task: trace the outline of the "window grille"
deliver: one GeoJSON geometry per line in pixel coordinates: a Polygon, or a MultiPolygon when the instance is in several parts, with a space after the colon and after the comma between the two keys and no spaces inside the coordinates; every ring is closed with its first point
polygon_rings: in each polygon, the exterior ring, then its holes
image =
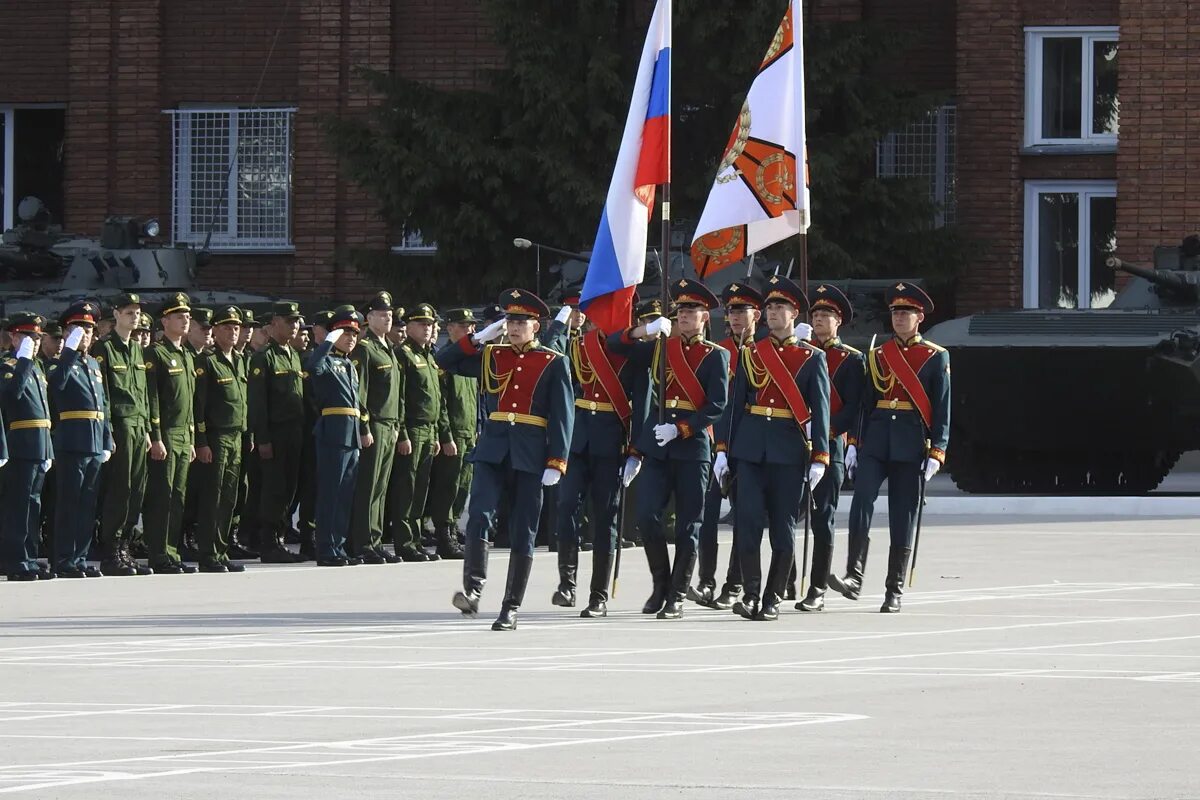
{"type": "Polygon", "coordinates": [[[222,109],[204,108],[168,111],[173,119],[173,240],[178,243],[204,244],[207,238],[211,250],[275,251],[292,249],[291,203],[292,185],[292,131],[295,108],[222,109]]]}
{"type": "Polygon", "coordinates": [[[877,144],[877,177],[920,179],[928,182],[930,198],[937,205],[934,223],[939,227],[955,223],[955,160],[956,108],[952,104],[943,106],[929,113],[926,118],[899,131],[888,134],[877,144]]]}
{"type": "Polygon", "coordinates": [[[405,224],[398,231],[394,231],[392,237],[393,245],[391,249],[393,253],[411,255],[431,255],[437,252],[437,242],[426,242],[420,230],[405,224]]]}

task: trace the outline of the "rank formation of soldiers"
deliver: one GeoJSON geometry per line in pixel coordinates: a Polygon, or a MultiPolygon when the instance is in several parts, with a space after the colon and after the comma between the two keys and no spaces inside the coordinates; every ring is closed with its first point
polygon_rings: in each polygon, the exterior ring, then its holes
{"type": "Polygon", "coordinates": [[[783,600],[797,600],[798,563],[808,587],[794,608],[819,613],[828,589],[856,601],[862,590],[873,508],[883,481],[888,481],[890,537],[882,612],[899,612],[926,483],[941,468],[949,440],[949,355],[918,332],[933,303],[921,289],[898,282],[886,292],[894,335],[866,355],[841,342],[838,333],[855,311],[834,285],[818,284],[807,297],[796,283],[776,275],[761,290],[733,283],[719,299],[701,283],[682,279],[671,286],[667,315],[657,299],[637,304],[627,329],[605,335],[568,299],[556,315],[532,292],[511,288],[479,319],[470,308],[398,307],[388,292],[303,319],[298,302],[277,301],[266,316],[233,306],[202,310],[180,293],[150,307],[136,294],[121,295],[108,309],[93,301],[76,301],[54,321],[23,311],[4,321],[0,360],[0,564],[9,581],[245,571],[247,559],[277,564],[313,561],[323,567],[462,559],[462,588],[451,601],[465,616],[477,615],[493,544],[509,546],[508,572],[496,630],[516,629],[540,530],[557,556],[558,583],[551,602],[588,618],[605,618],[623,547],[642,546],[654,589],[641,610],[665,620],[682,617],[685,600],[759,621],[777,620],[783,600]],[[833,571],[834,516],[845,477],[854,477],[844,575],[833,571]],[[725,499],[731,504],[734,538],[720,586],[717,529],[725,499]],[[718,343],[706,339],[710,312],[723,305],[727,336],[718,343]],[[592,554],[586,604],[578,595],[580,552],[592,554]],[[803,519],[806,547],[798,560],[795,534],[803,519]],[[772,554],[764,572],[760,554],[765,529],[772,554]]]}

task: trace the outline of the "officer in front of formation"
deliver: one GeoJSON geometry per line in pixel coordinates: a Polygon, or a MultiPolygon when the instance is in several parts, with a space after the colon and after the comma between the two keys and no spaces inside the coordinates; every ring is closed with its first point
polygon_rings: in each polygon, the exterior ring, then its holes
{"type": "Polygon", "coordinates": [[[195,370],[196,390],[194,402],[197,460],[193,482],[197,488],[197,545],[200,571],[211,573],[235,573],[245,571],[244,566],[231,560],[229,554],[229,537],[241,480],[242,438],[247,426],[247,364],[233,352],[241,333],[241,311],[235,306],[226,306],[218,309],[210,318],[213,347],[199,357],[195,370]]]}
{"type": "Polygon", "coordinates": [[[386,551],[383,546],[384,521],[388,491],[403,414],[403,373],[396,355],[386,338],[393,325],[394,304],[390,292],[379,292],[366,303],[366,327],[350,357],[357,371],[359,384],[364,389],[366,409],[369,415],[369,428],[374,444],[360,455],[349,537],[349,553],[370,564],[397,563],[401,558],[386,551]]]}
{"type": "Polygon", "coordinates": [[[42,488],[54,457],[50,431],[50,410],[46,377],[34,358],[41,335],[42,317],[29,312],[19,312],[10,317],[8,327],[13,349],[12,355],[0,361],[0,417],[4,421],[8,463],[3,467],[0,500],[0,557],[9,581],[27,581],[53,577],[53,571],[39,568],[37,555],[40,526],[42,488]]]}
{"type": "Polygon", "coordinates": [[[543,486],[556,485],[567,470],[574,409],[567,358],[537,343],[540,319],[550,314],[544,302],[531,292],[513,288],[501,294],[500,304],[506,316],[474,335],[446,345],[437,353],[437,364],[447,372],[481,379],[486,422],[471,457],[474,472],[469,502],[462,590],[454,595],[453,604],[466,615],[475,616],[486,578],[489,540],[502,495],[509,497],[508,524],[511,544],[508,579],[500,615],[492,630],[514,630],[532,566],[534,545],[541,508],[543,486]],[[505,333],[508,344],[491,344],[505,333]]]}
{"type": "Polygon", "coordinates": [[[809,493],[822,481],[829,463],[829,379],[823,351],[797,339],[793,332],[799,316],[808,312],[809,304],[799,285],[785,277],[773,276],[768,282],[764,299],[769,336],[742,347],[731,399],[719,428],[722,438],[714,469],[718,480],[723,480],[733,461],[738,487],[736,538],[744,585],[744,597],[733,605],[733,610],[748,620],[776,620],[794,555],[794,530],[803,505],[809,503],[809,493]],[[772,554],[766,580],[762,579],[760,552],[764,524],[768,527],[772,554]]]}
{"type": "Polygon", "coordinates": [[[344,550],[349,531],[361,450],[373,447],[374,442],[368,425],[369,416],[362,402],[358,372],[348,356],[357,344],[362,316],[350,305],[335,308],[327,337],[313,352],[308,364],[312,388],[320,416],[314,433],[317,446],[317,519],[316,536],[317,562],[319,566],[342,566],[362,563],[360,559],[344,550]]]}
{"type": "Polygon", "coordinates": [[[830,424],[829,440],[830,464],[826,477],[816,485],[813,495],[814,507],[812,516],[813,548],[809,587],[806,596],[794,606],[798,610],[812,612],[823,610],[833,550],[834,536],[834,517],[846,471],[846,463],[854,461],[863,395],[866,383],[865,362],[861,352],[840,341],[839,328],[853,319],[853,308],[847,296],[834,285],[822,283],[813,289],[810,315],[813,331],[813,342],[824,351],[830,384],[829,412],[830,424]]]}
{"type": "Polygon", "coordinates": [[[847,453],[847,468],[855,473],[855,490],[849,517],[849,542],[846,577],[829,576],[830,587],[855,601],[861,592],[874,505],[883,481],[888,481],[889,522],[891,539],[882,613],[900,612],[903,588],[924,486],[939,470],[944,461],[949,438],[950,396],[950,365],[947,350],[921,337],[919,327],[934,306],[927,294],[918,287],[900,281],[885,292],[895,336],[867,354],[869,382],[864,398],[862,431],[856,454],[847,453]]]}
{"type": "MultiPolygon", "coordinates": [[[[720,594],[716,595],[716,570],[718,562],[718,532],[723,496],[721,480],[710,480],[707,491],[699,544],[697,588],[689,590],[689,598],[700,605],[721,610],[730,609],[737,598],[741,595],[742,583],[741,569],[736,544],[730,548],[726,578],[720,594]]],[[[730,354],[729,377],[731,387],[737,370],[741,347],[753,342],[762,311],[763,297],[760,292],[744,283],[734,282],[722,292],[722,301],[725,311],[725,319],[730,335],[718,343],[730,354]]],[[[730,481],[730,499],[732,505],[736,489],[736,481],[730,481]]],[[[718,437],[727,438],[729,431],[718,431],[718,437]]],[[[736,528],[733,539],[736,543],[736,528]]]]}
{"type": "Polygon", "coordinates": [[[115,447],[99,363],[87,353],[100,307],[90,301],[79,301],[70,305],[59,322],[65,330],[63,353],[50,365],[48,376],[49,389],[58,424],[54,432],[57,479],[54,556],[54,571],[62,578],[101,577],[101,571],[86,565],[95,524],[101,465],[111,457],[115,447]]]}
{"type": "MultiPolygon", "coordinates": [[[[471,484],[472,467],[467,458],[477,437],[479,381],[470,377],[439,370],[442,394],[446,407],[449,428],[455,447],[445,449],[434,459],[427,508],[427,514],[433,522],[440,558],[450,559],[463,558],[458,521],[464,511],[471,484]]],[[[471,308],[459,308],[446,311],[446,327],[449,343],[455,343],[474,334],[478,322],[471,308]]]]}
{"type": "Polygon", "coordinates": [[[682,279],[669,287],[678,316],[677,335],[671,336],[672,324],[666,317],[608,337],[611,352],[631,359],[631,370],[646,373],[654,388],[656,404],[647,404],[647,414],[634,445],[637,452],[626,461],[624,480],[628,483],[640,472],[637,517],[653,582],[653,592],[641,611],[666,619],[679,619],[694,568],[704,507],[705,492],[711,476],[713,445],[711,427],[718,422],[727,401],[729,353],[703,336],[710,312],[720,301],[700,282],[682,279]],[[663,511],[673,497],[676,519],[676,560],[672,568],[662,524],[663,511]],[[660,363],[665,359],[667,384],[660,386],[660,363]],[[662,409],[664,422],[654,415],[662,409]]]}

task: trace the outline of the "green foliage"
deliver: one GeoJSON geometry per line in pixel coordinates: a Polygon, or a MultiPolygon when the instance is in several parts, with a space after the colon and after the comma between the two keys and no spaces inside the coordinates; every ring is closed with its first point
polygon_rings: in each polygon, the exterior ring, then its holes
{"type": "MultiPolygon", "coordinates": [[[[558,0],[485,0],[507,65],[479,75],[474,89],[442,89],[367,69],[358,74],[384,99],[364,116],[325,119],[326,133],[348,176],[378,198],[383,216],[398,230],[405,223],[439,245],[436,257],[406,257],[352,251],[346,257],[404,296],[418,295],[436,302],[486,297],[509,284],[533,285],[534,255],[510,244],[517,235],[571,251],[591,248],[620,139],[650,5],[636,0],[595,0],[568,4],[558,0]]],[[[932,208],[922,186],[874,179],[875,140],[934,106],[934,99],[889,88],[873,71],[890,42],[887,36],[860,26],[808,27],[810,150],[816,223],[809,237],[815,276],[932,274],[953,262],[954,232],[929,229],[932,208]]],[[[673,202],[675,219],[697,219],[745,93],[786,5],[782,2],[713,3],[709,0],[675,0],[673,100],[673,202]]]]}

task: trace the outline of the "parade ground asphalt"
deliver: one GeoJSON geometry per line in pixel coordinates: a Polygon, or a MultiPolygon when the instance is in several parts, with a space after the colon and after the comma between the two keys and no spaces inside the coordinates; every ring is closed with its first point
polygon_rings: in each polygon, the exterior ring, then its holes
{"type": "MultiPolygon", "coordinates": [[[[0,793],[42,798],[621,798],[733,798],[770,796],[835,798],[1200,798],[1200,531],[1192,518],[928,516],[915,579],[899,615],[879,614],[887,543],[882,524],[873,544],[866,591],[858,603],[834,596],[823,614],[787,611],[773,624],[689,605],[682,621],[658,621],[639,612],[650,585],[641,551],[627,550],[610,617],[592,622],[548,602],[556,580],[554,556],[540,550],[517,632],[490,631],[502,594],[508,553],[495,550],[480,618],[464,620],[450,605],[462,562],[326,568],[252,565],[247,573],[0,584],[0,793]]],[[[722,570],[730,539],[722,532],[722,570]]]]}

